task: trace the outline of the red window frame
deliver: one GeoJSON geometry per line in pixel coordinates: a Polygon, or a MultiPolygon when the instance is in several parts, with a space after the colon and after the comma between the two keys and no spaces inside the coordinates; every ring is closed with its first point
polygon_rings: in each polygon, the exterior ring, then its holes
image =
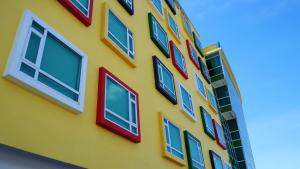
{"type": "Polygon", "coordinates": [[[139,100],[138,93],[131,88],[110,72],[106,69],[104,67],[100,67],[99,70],[99,76],[98,91],[97,112],[96,124],[101,126],[113,132],[130,140],[138,144],[141,140],[140,125],[139,104],[139,100]],[[104,117],[105,113],[105,93],[106,75],[108,75],[121,84],[128,90],[133,93],[136,97],[137,111],[137,122],[138,134],[136,135],[111,122],[104,117]]]}
{"type": "Polygon", "coordinates": [[[188,79],[187,67],[185,57],[180,50],[176,47],[175,43],[171,40],[169,43],[170,47],[170,51],[172,60],[172,62],[175,67],[184,78],[184,79],[188,79]],[[186,71],[185,73],[176,62],[174,48],[176,48],[180,53],[183,57],[185,63],[186,71]]]}
{"type": "Polygon", "coordinates": [[[195,65],[198,70],[200,70],[200,64],[198,60],[198,56],[197,56],[197,60],[194,60],[193,56],[192,55],[192,50],[194,50],[197,55],[196,49],[195,51],[195,49],[189,41],[190,40],[186,40],[187,50],[188,48],[188,53],[189,57],[194,65],[195,65]]]}
{"type": "MultiPolygon", "coordinates": [[[[220,140],[219,135],[220,134],[217,129],[218,126],[221,130],[222,128],[215,120],[214,118],[213,120],[213,124],[214,130],[216,137],[217,144],[223,148],[225,151],[226,147],[226,143],[223,144],[220,140]]],[[[224,142],[226,141],[225,138],[223,130],[222,131],[221,135],[222,134],[223,134],[224,142]]]]}
{"type": "Polygon", "coordinates": [[[66,8],[76,17],[86,26],[87,26],[91,25],[93,9],[93,1],[95,0],[90,0],[89,12],[89,16],[85,16],[70,0],[57,0],[66,8]]]}

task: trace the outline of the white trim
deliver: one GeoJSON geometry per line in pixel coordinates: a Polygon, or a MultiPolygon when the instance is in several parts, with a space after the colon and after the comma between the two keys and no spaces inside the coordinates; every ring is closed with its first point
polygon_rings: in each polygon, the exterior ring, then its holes
{"type": "Polygon", "coordinates": [[[183,111],[190,117],[195,121],[197,121],[197,118],[194,107],[192,96],[184,86],[178,81],[177,81],[179,93],[180,95],[180,102],[181,110],[183,111]],[[186,109],[184,105],[183,100],[182,94],[181,87],[189,94],[190,101],[189,99],[191,105],[190,105],[192,109],[191,111],[193,111],[194,116],[191,114],[190,114],[189,110],[186,109]]]}
{"type": "Polygon", "coordinates": [[[105,94],[102,99],[104,99],[104,118],[109,121],[120,127],[125,130],[137,136],[139,135],[138,122],[138,117],[137,112],[138,114],[137,103],[137,99],[136,101],[137,96],[133,93],[126,87],[120,83],[114,78],[108,74],[105,74],[105,78],[104,76],[105,82],[105,94]],[[107,79],[109,78],[126,90],[128,91],[128,105],[129,109],[128,110],[129,120],[125,119],[106,107],[106,103],[107,85],[107,79]],[[129,125],[129,129],[125,128],[112,120],[107,118],[106,115],[106,111],[107,111],[112,115],[120,120],[121,120],[129,125]],[[136,123],[133,122],[133,119],[131,113],[132,113],[131,110],[132,110],[131,103],[134,103],[135,105],[135,115],[136,123]],[[135,100],[131,99],[130,94],[131,96],[131,94],[135,96],[135,100]],[[136,133],[132,131],[132,127],[136,128],[136,133]]]}
{"type": "MultiPolygon", "coordinates": [[[[11,51],[9,59],[3,76],[8,79],[13,81],[24,87],[28,88],[33,91],[59,104],[76,112],[81,113],[84,111],[85,81],[86,81],[87,57],[85,53],[84,53],[78,48],[73,45],[61,35],[48,25],[32,12],[28,10],[26,10],[23,15],[18,31],[15,38],[13,47],[11,51]],[[56,38],[61,42],[67,46],[80,56],[82,57],[81,67],[81,71],[78,94],[78,101],[75,101],[41,82],[37,81],[37,72],[34,78],[30,77],[24,73],[19,70],[22,62],[26,63],[30,62],[24,62],[23,56],[25,55],[26,50],[25,45],[29,39],[28,35],[31,28],[32,20],[44,27],[44,33],[43,37],[45,38],[48,31],[56,38]]],[[[44,47],[44,41],[42,37],[35,66],[34,68],[39,68],[41,61],[42,55],[42,51],[44,47]]],[[[34,70],[41,72],[39,69],[34,70]]],[[[52,81],[56,79],[51,78],[52,81]]],[[[48,78],[50,77],[46,75],[48,78]]]]}
{"type": "Polygon", "coordinates": [[[197,74],[195,70],[193,70],[194,78],[195,83],[197,92],[201,95],[203,99],[207,100],[207,95],[205,86],[203,81],[198,74],[197,74]],[[200,89],[198,89],[198,82],[197,78],[201,81],[204,89],[204,94],[202,93],[200,89]]]}

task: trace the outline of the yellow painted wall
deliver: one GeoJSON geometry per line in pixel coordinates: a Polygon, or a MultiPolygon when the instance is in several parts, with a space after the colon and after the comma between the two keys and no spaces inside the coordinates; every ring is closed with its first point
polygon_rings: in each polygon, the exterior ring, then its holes
{"type": "MultiPolygon", "coordinates": [[[[227,151],[222,149],[204,133],[200,115],[199,106],[203,106],[211,112],[208,103],[197,93],[192,72],[195,68],[188,56],[185,39],[189,38],[183,29],[182,20],[180,12],[174,17],[180,28],[182,44],[178,44],[167,28],[165,20],[161,19],[149,0],[135,0],[135,14],[131,17],[116,0],[94,0],[92,26],[86,27],[56,0],[1,0],[0,5],[0,18],[1,22],[0,41],[0,73],[4,72],[5,68],[21,18],[25,9],[29,9],[68,40],[88,55],[87,77],[84,113],[77,114],[58,105],[2,77],[0,79],[0,143],[76,165],[88,168],[124,169],[141,168],[159,168],[163,169],[188,168],[188,166],[183,167],[162,157],[160,127],[159,112],[162,112],[173,118],[175,123],[194,134],[201,142],[205,160],[205,165],[209,169],[211,165],[208,151],[211,149],[221,156],[224,160],[228,161],[227,151]],[[140,94],[140,105],[141,143],[136,144],[105,129],[96,125],[96,117],[98,70],[102,65],[140,94]],[[135,35],[136,69],[132,67],[100,40],[101,22],[101,5],[104,1],[111,5],[112,9],[131,30],[135,35]],[[180,110],[180,104],[174,105],[155,89],[152,55],[157,55],[162,62],[173,72],[175,79],[180,81],[192,94],[198,121],[194,122],[185,116],[180,110]],[[168,37],[175,42],[181,51],[185,55],[189,77],[187,81],[182,77],[172,64],[171,59],[167,59],[150,39],[147,13],[151,11],[168,33],[168,37]]],[[[213,118],[219,120],[217,114],[212,113],[213,118]]],[[[169,9],[164,0],[163,5],[168,11],[169,9]]],[[[205,82],[206,87],[211,90],[211,86],[205,82]]],[[[176,97],[179,98],[179,92],[176,97]]]]}

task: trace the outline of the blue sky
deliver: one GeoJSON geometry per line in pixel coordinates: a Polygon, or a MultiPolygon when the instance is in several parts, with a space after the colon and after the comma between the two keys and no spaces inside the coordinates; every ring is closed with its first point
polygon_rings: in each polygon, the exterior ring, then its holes
{"type": "Polygon", "coordinates": [[[225,51],[242,93],[245,117],[247,122],[248,130],[257,169],[300,169],[300,89],[300,56],[299,52],[300,48],[300,0],[180,0],[181,3],[189,17],[197,29],[201,36],[201,40],[204,46],[219,41],[225,51]]]}

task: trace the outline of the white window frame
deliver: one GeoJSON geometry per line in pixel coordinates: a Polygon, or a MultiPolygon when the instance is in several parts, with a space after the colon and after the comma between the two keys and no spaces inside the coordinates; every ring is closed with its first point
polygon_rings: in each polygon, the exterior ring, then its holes
{"type": "MultiPolygon", "coordinates": [[[[203,154],[201,147],[201,143],[198,143],[200,142],[194,139],[194,138],[189,135],[188,134],[188,139],[192,139],[195,143],[196,141],[197,146],[197,150],[202,161],[202,164],[201,162],[196,160],[191,157],[192,162],[196,163],[196,164],[201,166],[201,168],[205,168],[205,166],[203,154]]],[[[196,165],[195,167],[192,163],[193,167],[198,168],[196,165]]]]}
{"type": "Polygon", "coordinates": [[[168,17],[167,15],[168,18],[169,24],[168,22],[169,26],[178,39],[180,39],[180,33],[179,28],[175,21],[171,15],[170,12],[167,12],[168,17]],[[175,24],[176,30],[174,30],[171,23],[173,22],[175,24]]]}
{"type": "Polygon", "coordinates": [[[138,120],[138,115],[137,98],[136,94],[135,94],[125,86],[122,84],[117,80],[115,78],[108,74],[105,74],[105,95],[103,96],[104,102],[104,118],[114,124],[131,133],[137,136],[139,135],[138,120]],[[126,90],[127,90],[128,94],[128,98],[129,102],[128,104],[129,110],[128,109],[129,115],[129,121],[120,116],[116,113],[106,107],[107,82],[108,78],[109,78],[126,90]],[[130,129],[125,128],[112,120],[106,117],[107,111],[112,115],[122,121],[128,124],[130,129]],[[133,122],[132,111],[131,113],[132,109],[131,103],[134,103],[135,105],[135,115],[136,123],[133,122]],[[131,98],[131,94],[135,96],[135,100],[131,98]],[[136,129],[136,133],[132,131],[132,127],[136,129]]]}
{"type": "Polygon", "coordinates": [[[163,19],[164,19],[164,9],[163,5],[162,0],[157,0],[160,1],[161,6],[162,8],[160,12],[160,9],[158,9],[154,2],[152,1],[154,0],[150,0],[152,5],[153,5],[156,10],[163,19]]]}
{"type": "Polygon", "coordinates": [[[183,111],[190,117],[195,121],[197,121],[196,113],[195,112],[194,105],[191,93],[178,81],[177,84],[178,82],[178,88],[180,96],[180,104],[182,111],[183,111]],[[190,105],[192,110],[191,110],[193,114],[192,115],[189,109],[188,111],[187,107],[186,109],[183,101],[182,93],[182,89],[183,89],[188,93],[189,97],[189,101],[191,105],[190,105]]]}
{"type": "Polygon", "coordinates": [[[194,72],[194,78],[197,92],[206,100],[207,100],[207,95],[205,85],[203,81],[200,77],[196,72],[194,69],[193,74],[194,72]],[[202,85],[204,89],[204,93],[202,93],[202,92],[199,88],[199,87],[198,78],[200,82],[201,80],[202,85]]]}
{"type": "Polygon", "coordinates": [[[155,32],[153,32],[155,36],[155,37],[168,52],[169,50],[168,38],[167,33],[163,28],[154,17],[153,15],[152,17],[153,31],[155,32]],[[162,29],[166,36],[165,37],[166,43],[165,45],[162,39],[161,41],[161,39],[158,35],[158,26],[161,30],[162,29]]]}
{"type": "Polygon", "coordinates": [[[108,23],[107,28],[108,32],[108,37],[121,51],[125,52],[130,59],[135,59],[135,53],[134,42],[132,30],[131,32],[128,28],[119,18],[111,9],[108,9],[107,20],[108,18],[108,23]],[[111,32],[110,33],[109,27],[110,11],[113,16],[114,14],[114,18],[115,16],[116,18],[120,23],[121,24],[126,28],[127,36],[126,34],[127,38],[127,46],[124,46],[116,36],[111,32]],[[114,40],[109,37],[109,35],[110,35],[116,39],[119,43],[123,47],[127,50],[126,52],[124,51],[123,50],[119,45],[114,42],[114,40]],[[130,49],[130,41],[132,41],[132,52],[130,49]],[[132,54],[132,58],[131,56],[132,54]]]}
{"type": "MultiPolygon", "coordinates": [[[[61,105],[78,113],[83,113],[84,109],[85,83],[86,79],[87,59],[87,55],[78,48],[72,44],[66,39],[43,21],[37,16],[29,10],[26,10],[23,15],[18,31],[16,35],[13,47],[11,51],[9,59],[3,76],[6,78],[32,90],[37,93],[56,102],[61,105]],[[48,32],[71,49],[80,56],[82,57],[80,79],[79,85],[79,89],[76,94],[78,94],[78,101],[75,101],[54,89],[48,86],[37,80],[38,74],[40,73],[35,73],[34,78],[30,77],[26,74],[19,70],[22,62],[23,62],[34,67],[36,72],[42,72],[39,71],[42,58],[43,51],[42,47],[44,47],[46,38],[48,32]],[[34,30],[31,26],[33,20],[44,28],[44,34],[41,40],[36,63],[35,66],[25,60],[25,56],[27,45],[29,41],[31,32],[34,30]]],[[[63,83],[46,75],[49,78],[69,89],[71,89],[63,83]]],[[[35,33],[40,33],[36,31],[35,33]]]]}
{"type": "Polygon", "coordinates": [[[163,117],[164,131],[165,131],[164,136],[166,137],[165,139],[166,143],[165,141],[166,152],[167,152],[176,158],[181,159],[179,160],[183,160],[185,159],[183,149],[183,145],[184,147],[181,137],[182,137],[180,128],[175,125],[174,123],[170,122],[167,118],[163,117]],[[171,138],[170,134],[169,125],[170,123],[178,129],[179,131],[180,138],[179,138],[181,143],[182,149],[181,151],[176,149],[177,148],[172,147],[171,142],[171,138]],[[181,158],[172,153],[172,151],[175,151],[181,155],[182,155],[183,158],[181,158]],[[167,148],[170,148],[171,152],[169,152],[167,148]],[[168,143],[168,139],[169,141],[171,143],[168,143]]]}
{"type": "Polygon", "coordinates": [[[210,105],[212,106],[215,111],[218,111],[217,103],[213,92],[209,90],[208,91],[207,93],[210,105]],[[216,107],[214,107],[214,105],[211,100],[211,96],[214,101],[216,107]]]}
{"type": "Polygon", "coordinates": [[[174,77],[170,71],[159,61],[158,60],[157,65],[158,70],[159,82],[160,86],[165,90],[168,90],[170,92],[174,95],[174,99],[176,99],[175,84],[174,77]],[[172,75],[173,89],[173,91],[170,90],[168,86],[164,84],[163,73],[163,71],[166,71],[172,75]]]}
{"type": "Polygon", "coordinates": [[[87,11],[87,14],[83,13],[83,11],[82,11],[70,0],[70,4],[71,2],[75,8],[76,7],[84,16],[89,17],[90,13],[90,6],[91,0],[88,0],[88,7],[87,9],[84,5],[83,6],[79,0],[75,0],[81,7],[87,11]]]}

